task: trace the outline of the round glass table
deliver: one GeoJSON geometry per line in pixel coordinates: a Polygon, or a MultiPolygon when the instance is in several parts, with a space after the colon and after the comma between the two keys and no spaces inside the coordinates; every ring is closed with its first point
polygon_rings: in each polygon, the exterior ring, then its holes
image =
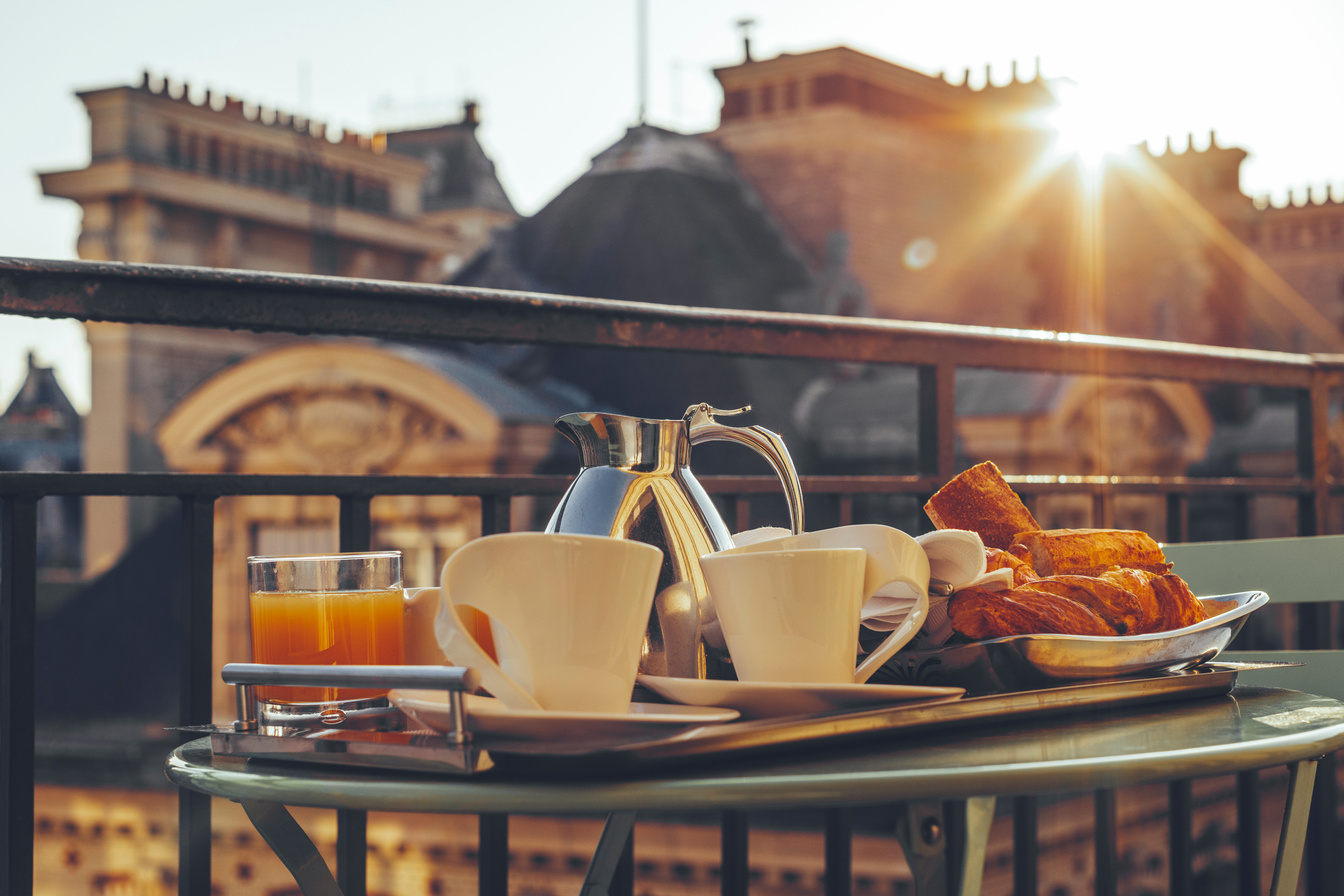
{"type": "Polygon", "coordinates": [[[894,732],[853,743],[815,744],[794,751],[701,757],[686,765],[616,779],[597,774],[551,778],[504,766],[470,777],[361,770],[215,754],[207,737],[175,749],[165,765],[168,778],[181,787],[238,801],[307,893],[336,892],[334,881],[306,836],[283,808],[288,805],[341,809],[474,814],[608,814],[608,825],[589,871],[594,893],[610,882],[614,858],[628,838],[635,813],[904,805],[908,811],[901,840],[921,892],[935,892],[958,880],[962,894],[978,892],[996,797],[1085,791],[1234,773],[1285,765],[1291,769],[1287,807],[1280,838],[1272,893],[1293,894],[1300,868],[1316,758],[1344,747],[1344,703],[1310,694],[1271,688],[1239,687],[1224,695],[1037,719],[992,721],[935,732],[894,732]],[[944,827],[938,814],[950,805],[964,808],[964,834],[952,855],[945,839],[927,835],[944,827]]]}

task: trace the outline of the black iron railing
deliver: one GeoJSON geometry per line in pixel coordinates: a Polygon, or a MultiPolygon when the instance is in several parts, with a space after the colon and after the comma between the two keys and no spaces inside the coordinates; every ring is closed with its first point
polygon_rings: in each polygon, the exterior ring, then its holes
{"type": "MultiPolygon", "coordinates": [[[[0,258],[0,312],[72,319],[398,339],[550,344],[913,366],[917,371],[918,460],[912,475],[803,477],[808,502],[828,502],[838,524],[852,521],[856,499],[881,494],[926,497],[957,472],[954,402],[957,370],[972,368],[1143,378],[1264,387],[1291,394],[1295,415],[1295,472],[1285,476],[1236,478],[1069,476],[1014,477],[1013,486],[1029,503],[1053,495],[1087,495],[1094,526],[1112,525],[1117,500],[1132,495],[1156,496],[1166,503],[1165,541],[1188,540],[1191,502],[1213,496],[1229,498],[1243,533],[1249,499],[1273,494],[1296,502],[1298,535],[1341,531],[1335,508],[1344,488],[1327,473],[1331,397],[1344,381],[1344,357],[1275,353],[1063,334],[787,314],[762,314],[436,286],[183,268],[0,258]]],[[[341,549],[369,547],[372,499],[387,495],[456,495],[480,499],[482,533],[508,530],[513,496],[558,496],[569,481],[563,477],[509,476],[439,477],[0,473],[3,532],[0,559],[0,874],[8,893],[22,894],[32,887],[35,626],[37,579],[37,501],[60,495],[170,496],[180,501],[188,585],[177,600],[181,619],[179,723],[187,726],[211,721],[211,627],[214,506],[218,498],[237,495],[330,495],[339,498],[341,549]]],[[[180,892],[201,895],[210,892],[209,798],[183,790],[180,796],[180,892]]],[[[1191,807],[1189,781],[1171,784],[1171,893],[1190,893],[1191,807]]],[[[1308,876],[1311,893],[1325,893],[1335,876],[1333,767],[1321,769],[1329,791],[1309,847],[1308,876]]],[[[364,892],[364,814],[345,811],[339,818],[338,879],[352,896],[364,892]]],[[[725,502],[737,530],[751,526],[752,495],[778,489],[768,477],[705,477],[706,488],[725,502]]],[[[1017,892],[1036,892],[1035,803],[1019,799],[1013,807],[1017,892]]],[[[724,892],[745,892],[745,819],[732,812],[724,821],[724,892]]],[[[507,821],[491,816],[480,821],[482,876],[497,880],[507,860],[507,821]]],[[[1096,794],[1097,869],[1115,868],[1114,794],[1096,794]]],[[[1242,841],[1241,893],[1258,893],[1259,865],[1254,832],[1242,841]]],[[[845,866],[846,820],[837,815],[826,818],[827,854],[845,866]]],[[[1241,778],[1242,827],[1258,832],[1255,774],[1241,778]]],[[[1329,633],[1319,618],[1305,617],[1302,630],[1329,633]]],[[[1100,873],[1097,892],[1110,892],[1100,873]]]]}

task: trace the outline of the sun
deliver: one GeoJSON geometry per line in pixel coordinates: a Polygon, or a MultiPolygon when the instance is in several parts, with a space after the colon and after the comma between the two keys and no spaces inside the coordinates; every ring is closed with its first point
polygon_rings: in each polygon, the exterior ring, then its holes
{"type": "Polygon", "coordinates": [[[1057,162],[1077,159],[1084,170],[1095,173],[1100,171],[1110,157],[1114,157],[1130,147],[1123,134],[1124,124],[1118,110],[1094,95],[1090,95],[1071,80],[1062,79],[1050,85],[1058,103],[1042,115],[1042,125],[1052,136],[1050,153],[1057,162]]]}

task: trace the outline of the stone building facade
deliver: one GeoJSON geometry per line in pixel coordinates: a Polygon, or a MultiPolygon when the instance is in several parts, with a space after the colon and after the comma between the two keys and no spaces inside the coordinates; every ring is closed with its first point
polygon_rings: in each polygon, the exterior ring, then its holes
{"type": "MultiPolygon", "coordinates": [[[[821,280],[839,284],[826,311],[1016,327],[1051,327],[1265,348],[1339,348],[1344,308],[1344,205],[1327,197],[1274,209],[1241,194],[1237,176],[1245,151],[1227,147],[1140,152],[1107,183],[1108,206],[1132,221],[1162,220],[1166,229],[1121,227],[1109,235],[1107,293],[1125,314],[1089,318],[1060,247],[1082,195],[1071,167],[1038,168],[1049,144],[1040,122],[1054,98],[1039,75],[978,91],[840,47],[720,68],[724,99],[720,125],[711,135],[821,280]]],[[[461,122],[383,136],[331,139],[319,123],[146,77],[144,84],[81,93],[91,119],[91,162],[85,169],[42,174],[44,191],[80,203],[85,217],[78,247],[81,258],[433,281],[449,278],[515,216],[473,134],[479,110],[468,104],[461,122]]],[[[529,470],[545,452],[550,407],[475,370],[369,343],[98,323],[87,326],[93,355],[93,411],[85,424],[84,467],[91,470],[432,473],[529,470]],[[388,432],[421,434],[415,443],[381,438],[388,432]]],[[[960,437],[969,455],[1012,459],[1009,471],[1146,472],[1196,461],[1223,424],[1203,393],[1170,384],[1118,384],[1108,397],[1096,381],[1024,382],[1009,402],[968,378],[960,437]],[[1145,438],[1085,445],[1080,433],[1177,431],[1176,445],[1145,438]]],[[[39,892],[152,893],[172,891],[173,801],[168,793],[45,787],[39,794],[39,892]]],[[[371,824],[371,891],[444,893],[470,887],[472,830],[448,819],[434,826],[377,818],[371,824]]],[[[221,501],[217,520],[218,594],[241,594],[240,558],[253,551],[334,548],[332,501],[221,501]]],[[[470,511],[451,502],[390,502],[374,507],[379,541],[406,549],[417,584],[471,535],[470,511]]],[[[637,889],[651,893],[717,892],[712,829],[678,825],[639,841],[637,889]]],[[[216,880],[222,892],[290,892],[287,879],[242,819],[221,810],[216,820],[216,880]]],[[[557,892],[574,880],[587,829],[519,825],[516,880],[533,892],[557,892]]],[[[818,892],[819,861],[789,833],[764,832],[751,842],[760,892],[818,892]]],[[[1090,836],[1063,810],[1043,813],[1044,879],[1053,893],[1087,892],[1090,868],[1071,845],[1090,836]]],[[[1163,835],[1159,798],[1141,793],[1122,821],[1127,873],[1121,892],[1141,892],[1166,874],[1147,846],[1163,835]]],[[[117,498],[89,506],[88,573],[104,570],[154,517],[117,498]]],[[[909,893],[911,880],[892,838],[881,835],[856,842],[856,892],[909,893]]],[[[843,417],[864,395],[863,383],[818,384],[809,406],[843,417]]],[[[216,662],[245,653],[246,618],[234,612],[216,619],[216,662]]],[[[986,892],[1008,892],[1012,878],[1001,832],[986,876],[986,892]]],[[[305,818],[323,849],[333,840],[328,818],[305,818]]],[[[873,426],[864,432],[879,452],[892,449],[873,426]]],[[[1216,811],[1199,824],[1217,833],[1216,811]]],[[[226,692],[217,712],[231,718],[226,692]]]]}
{"type": "MultiPolygon", "coordinates": [[[[84,215],[77,247],[81,259],[234,268],[436,282],[476,252],[495,228],[516,216],[476,138],[477,106],[468,103],[460,122],[398,135],[333,134],[320,122],[152,78],[147,72],[141,84],[80,92],[90,120],[90,164],[82,169],[46,172],[40,176],[44,193],[78,202],[84,215]]],[[[249,356],[295,341],[290,336],[90,322],[92,405],[85,431],[84,469],[107,473],[166,469],[154,430],[177,403],[217,372],[249,356]]],[[[84,566],[91,575],[105,569],[164,511],[151,505],[136,507],[126,498],[105,497],[88,500],[84,566]]]]}
{"type": "Polygon", "coordinates": [[[1053,85],[1036,73],[979,89],[923,74],[842,46],[717,68],[724,97],[719,126],[707,135],[724,149],[815,265],[823,266],[839,233],[850,246],[849,264],[877,317],[965,324],[1066,330],[1262,349],[1340,351],[1344,300],[1344,204],[1328,195],[1274,209],[1241,193],[1239,177],[1246,150],[1220,146],[1212,133],[1205,148],[1133,147],[1095,170],[1054,149],[1051,112],[1059,103],[1053,85]]]}

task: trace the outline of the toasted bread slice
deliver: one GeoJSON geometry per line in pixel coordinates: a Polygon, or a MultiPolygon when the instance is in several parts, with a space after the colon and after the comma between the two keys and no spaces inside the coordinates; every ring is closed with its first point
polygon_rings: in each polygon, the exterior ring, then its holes
{"type": "Polygon", "coordinates": [[[977,532],[987,547],[1005,550],[1013,543],[1014,536],[1021,532],[1039,530],[1040,526],[1018,496],[1004,479],[994,463],[987,461],[970,468],[949,481],[930,498],[923,509],[938,529],[963,529],[977,532]]]}

